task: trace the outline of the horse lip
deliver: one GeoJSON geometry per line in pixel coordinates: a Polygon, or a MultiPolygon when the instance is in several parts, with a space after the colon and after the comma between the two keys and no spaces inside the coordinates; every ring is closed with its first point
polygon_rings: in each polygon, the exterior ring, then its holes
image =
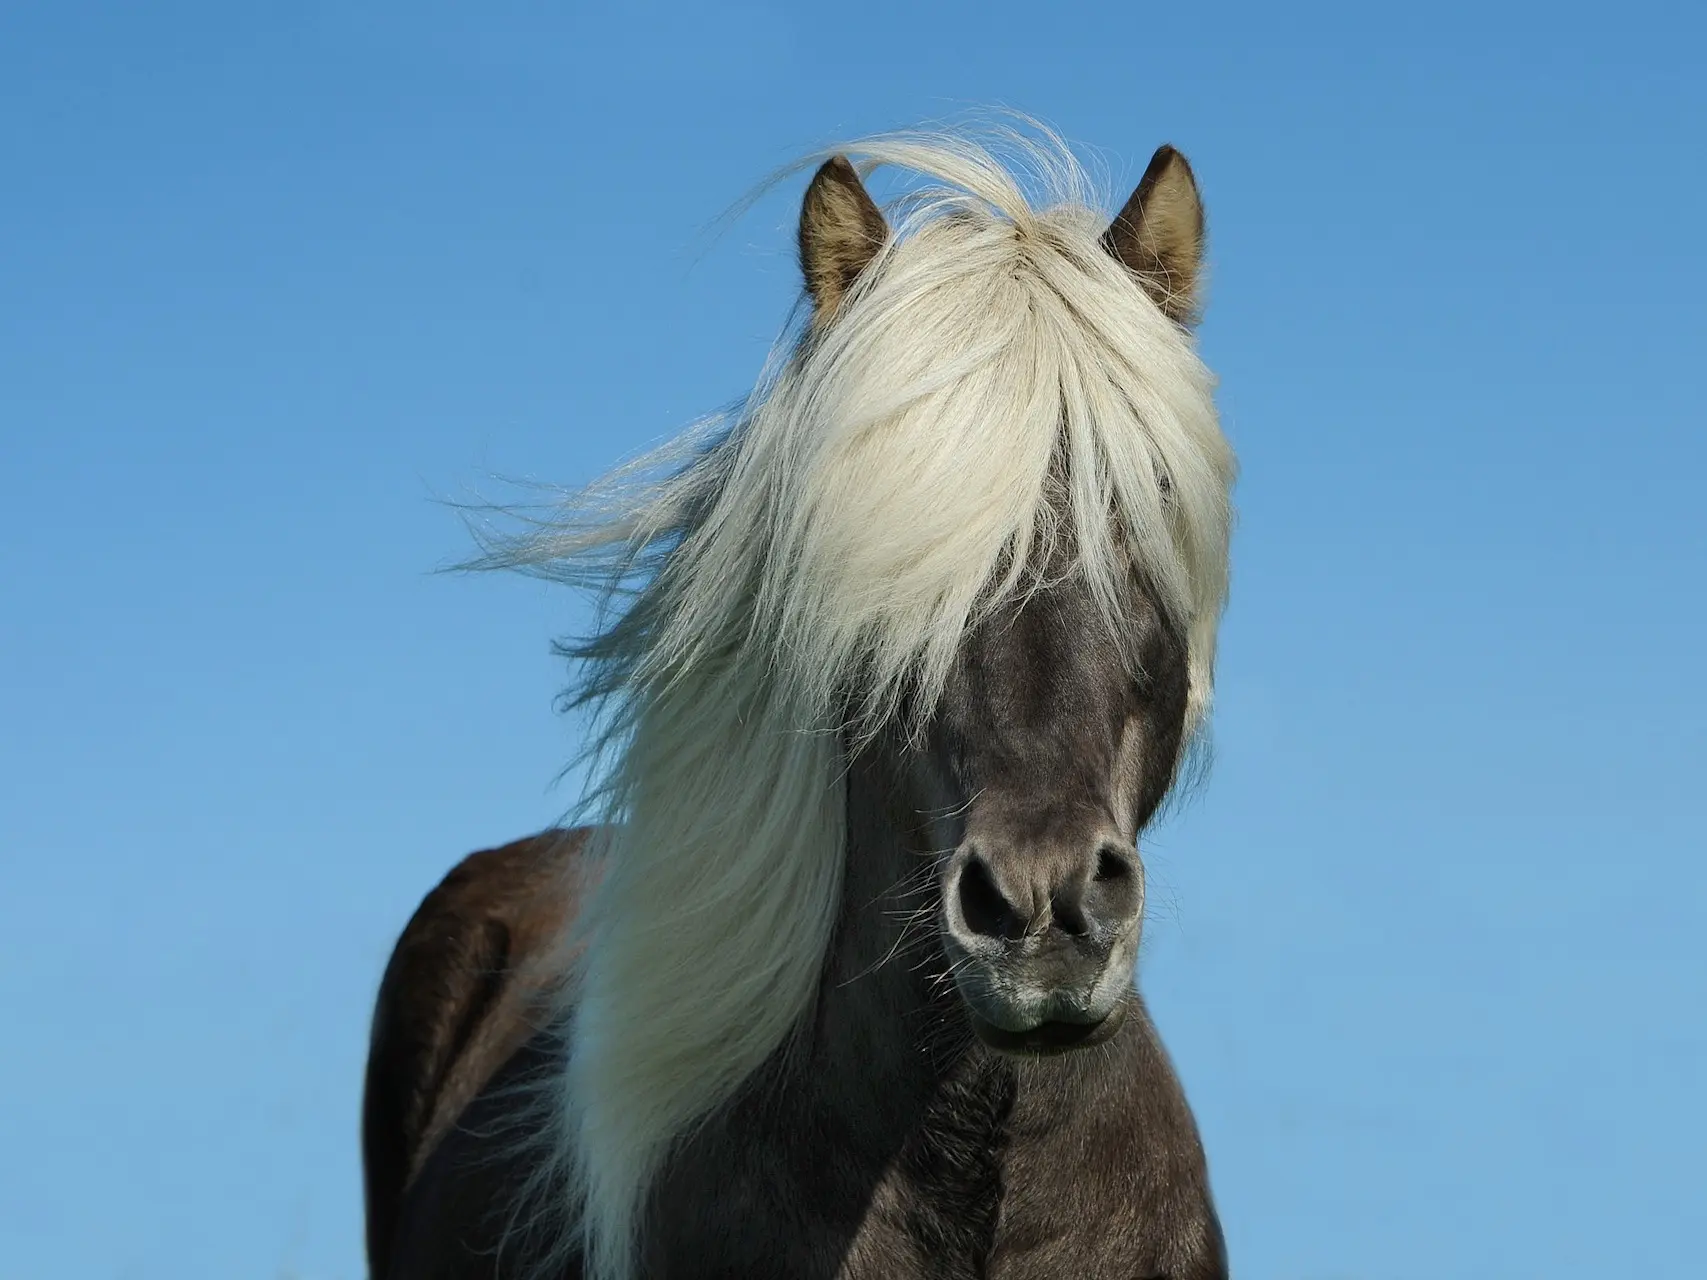
{"type": "Polygon", "coordinates": [[[967,1015],[977,1038],[989,1047],[1007,1054],[1030,1057],[1055,1055],[1104,1043],[1116,1033],[1123,1022],[1123,1006],[1118,1005],[1105,1016],[1086,1022],[1047,1020],[1028,1029],[1018,1031],[1001,1028],[968,1010],[967,1015]]]}

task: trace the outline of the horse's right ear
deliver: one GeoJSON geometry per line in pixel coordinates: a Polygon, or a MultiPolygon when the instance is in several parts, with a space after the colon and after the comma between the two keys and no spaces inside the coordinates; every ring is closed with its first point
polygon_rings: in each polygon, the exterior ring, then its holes
{"type": "Polygon", "coordinates": [[[843,156],[834,156],[819,168],[804,197],[798,233],[801,264],[807,290],[814,301],[813,324],[822,324],[831,317],[859,275],[877,256],[888,236],[888,226],[851,163],[843,156]]]}

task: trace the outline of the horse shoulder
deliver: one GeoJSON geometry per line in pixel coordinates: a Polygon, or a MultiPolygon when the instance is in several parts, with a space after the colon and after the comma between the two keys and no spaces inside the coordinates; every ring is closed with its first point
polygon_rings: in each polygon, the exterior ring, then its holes
{"type": "Polygon", "coordinates": [[[547,1013],[559,963],[557,943],[572,919],[580,897],[576,881],[588,832],[579,829],[550,831],[466,856],[422,901],[396,943],[380,985],[372,1027],[363,1101],[363,1149],[370,1275],[386,1277],[406,1193],[448,1131],[494,1076],[538,1031],[547,1013]]]}

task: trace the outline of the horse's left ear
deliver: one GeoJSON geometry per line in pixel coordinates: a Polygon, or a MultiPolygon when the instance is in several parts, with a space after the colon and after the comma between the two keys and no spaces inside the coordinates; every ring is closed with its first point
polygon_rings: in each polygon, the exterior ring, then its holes
{"type": "Polygon", "coordinates": [[[806,286],[814,301],[814,325],[829,320],[860,274],[875,259],[890,231],[879,209],[866,190],[852,164],[844,156],[836,156],[821,165],[804,197],[799,226],[800,259],[806,286]]]}
{"type": "Polygon", "coordinates": [[[1201,270],[1205,244],[1205,217],[1196,181],[1186,157],[1168,144],[1158,148],[1131,197],[1103,235],[1104,246],[1135,275],[1141,285],[1167,316],[1183,325],[1193,324],[1199,315],[1201,270]]]}

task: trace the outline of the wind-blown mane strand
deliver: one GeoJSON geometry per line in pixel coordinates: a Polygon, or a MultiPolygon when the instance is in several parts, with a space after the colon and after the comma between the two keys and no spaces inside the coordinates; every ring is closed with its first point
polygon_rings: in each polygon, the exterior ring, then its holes
{"type": "Polygon", "coordinates": [[[908,705],[931,706],[968,628],[1013,592],[1027,590],[1063,544],[1118,634],[1127,566],[1139,564],[1189,648],[1191,730],[1203,722],[1210,696],[1216,627],[1224,599],[1233,461],[1216,421],[1211,380],[1189,340],[1100,242],[1107,223],[1084,172],[1056,139],[1011,146],[1042,192],[1036,203],[991,151],[965,138],[904,136],[848,148],[872,164],[894,165],[940,184],[911,194],[892,211],[892,234],[828,323],[781,349],[745,405],[595,486],[545,526],[487,544],[488,560],[605,590],[610,614],[598,633],[570,651],[585,663],[577,695],[604,709],[606,857],[602,880],[576,930],[585,947],[568,993],[571,1049],[558,1103],[558,1152],[571,1182],[591,1277],[628,1280],[648,1189],[674,1141],[723,1103],[783,1044],[811,1006],[839,905],[844,836],[843,737],[869,738],[908,705]]]}

